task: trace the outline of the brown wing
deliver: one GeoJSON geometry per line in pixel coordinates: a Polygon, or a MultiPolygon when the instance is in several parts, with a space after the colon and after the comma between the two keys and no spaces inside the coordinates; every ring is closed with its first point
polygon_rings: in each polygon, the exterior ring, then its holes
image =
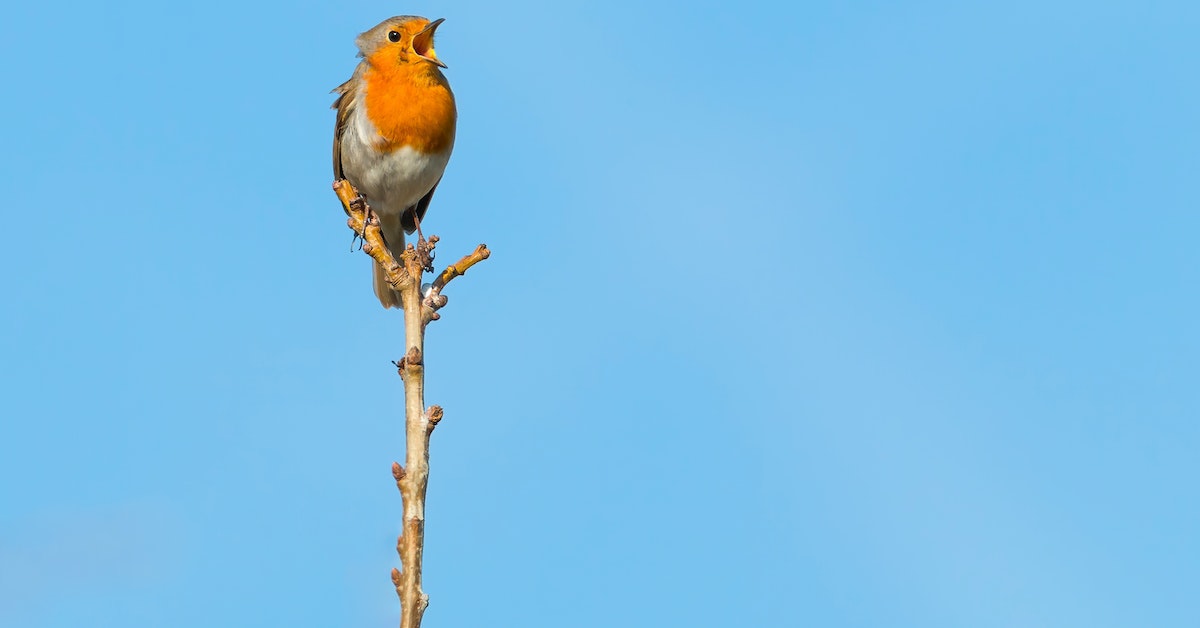
{"type": "Polygon", "coordinates": [[[357,76],[357,71],[353,77],[330,92],[338,94],[337,98],[331,107],[337,110],[332,156],[335,180],[344,179],[341,157],[341,139],[350,116],[355,106],[355,100],[352,84],[357,76]]]}
{"type": "Polygon", "coordinates": [[[417,220],[423,220],[434,193],[441,179],[439,176],[439,179],[427,194],[422,197],[414,206],[405,211],[402,217],[402,225],[405,231],[410,234],[414,232],[416,228],[416,222],[414,219],[414,213],[417,220]]]}

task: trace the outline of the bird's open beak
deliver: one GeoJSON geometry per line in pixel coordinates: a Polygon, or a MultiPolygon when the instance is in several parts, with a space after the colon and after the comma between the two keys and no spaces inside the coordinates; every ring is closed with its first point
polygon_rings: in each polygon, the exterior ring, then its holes
{"type": "Polygon", "coordinates": [[[413,43],[413,48],[417,55],[424,59],[441,67],[446,69],[447,65],[437,58],[433,43],[434,35],[437,28],[444,20],[444,18],[440,18],[429,23],[424,29],[414,36],[413,43]]]}

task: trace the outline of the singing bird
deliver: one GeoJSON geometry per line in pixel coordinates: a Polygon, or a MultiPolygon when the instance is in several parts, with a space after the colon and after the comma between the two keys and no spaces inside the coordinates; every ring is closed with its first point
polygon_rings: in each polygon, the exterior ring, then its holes
{"type": "MultiPolygon", "coordinates": [[[[337,110],[332,162],[336,179],[347,179],[362,195],[378,219],[387,246],[397,260],[405,248],[404,233],[412,233],[423,218],[448,162],[454,144],[457,114],[454,96],[441,69],[446,67],[434,51],[434,33],[444,19],[432,21],[418,16],[397,16],[386,20],[358,36],[356,42],[361,60],[350,79],[332,91],[338,95],[332,107],[337,110]]],[[[400,307],[400,296],[390,288],[377,264],[373,263],[375,294],[385,308],[400,307]]]]}

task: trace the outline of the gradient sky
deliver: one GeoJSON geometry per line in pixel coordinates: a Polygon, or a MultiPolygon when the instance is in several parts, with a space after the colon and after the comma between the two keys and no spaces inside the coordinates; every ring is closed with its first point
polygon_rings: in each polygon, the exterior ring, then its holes
{"type": "Polygon", "coordinates": [[[427,342],[428,400],[447,409],[433,440],[426,560],[427,626],[609,627],[1164,627],[1200,625],[1200,460],[1200,186],[1200,7],[1188,2],[616,2],[13,3],[0,21],[6,147],[0,161],[10,225],[0,235],[5,298],[0,325],[0,624],[16,627],[394,626],[399,610],[389,579],[401,506],[388,467],[403,455],[400,382],[389,362],[403,354],[400,314],[379,308],[330,186],[331,90],[353,71],[356,34],[395,13],[446,17],[437,43],[461,109],[457,149],[424,225],[441,237],[441,264],[488,242],[494,256],[455,284],[427,342]]]}

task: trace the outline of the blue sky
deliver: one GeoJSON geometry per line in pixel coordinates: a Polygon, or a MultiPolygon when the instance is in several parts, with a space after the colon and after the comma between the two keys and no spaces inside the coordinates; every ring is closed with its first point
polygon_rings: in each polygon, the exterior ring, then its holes
{"type": "Polygon", "coordinates": [[[428,335],[428,399],[448,412],[434,436],[427,537],[427,626],[632,626],[1019,627],[1193,626],[1197,624],[1200,325],[1197,165],[1200,161],[1199,8],[1184,2],[1017,2],[376,3],[25,3],[8,8],[0,29],[8,149],[0,159],[11,226],[0,234],[7,302],[0,315],[0,624],[15,626],[393,626],[398,607],[388,579],[401,506],[388,467],[403,455],[400,383],[388,361],[402,355],[401,317],[374,302],[366,256],[354,252],[330,182],[331,90],[353,71],[355,35],[394,13],[448,18],[437,41],[461,110],[456,151],[425,225],[440,236],[442,263],[487,241],[494,256],[448,289],[450,304],[428,335]]]}

